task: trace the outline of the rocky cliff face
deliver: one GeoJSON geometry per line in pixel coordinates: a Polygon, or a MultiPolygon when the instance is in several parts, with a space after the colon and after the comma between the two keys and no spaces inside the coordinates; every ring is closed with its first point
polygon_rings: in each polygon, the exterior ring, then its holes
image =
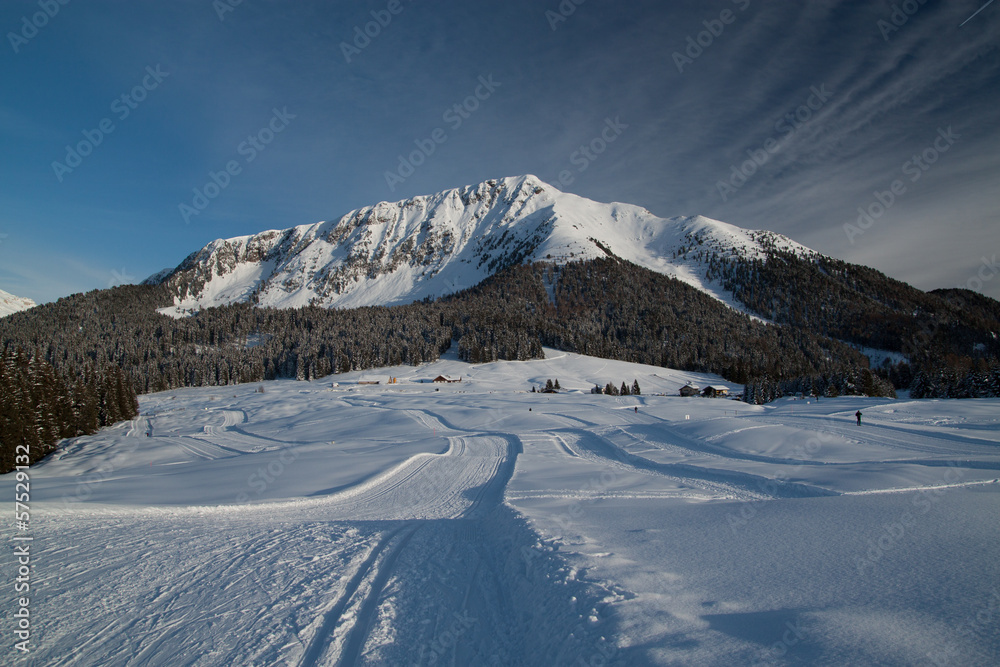
{"type": "Polygon", "coordinates": [[[754,257],[771,245],[808,254],[808,249],[771,232],[752,232],[702,217],[659,218],[642,208],[626,204],[603,204],[562,192],[530,175],[496,180],[393,203],[383,202],[348,213],[337,220],[215,241],[190,256],[173,271],[157,276],[153,282],[165,282],[175,294],[175,313],[243,301],[281,308],[313,304],[332,307],[352,307],[406,303],[459,291],[511,265],[529,261],[565,262],[614,255],[665,274],[674,275],[734,306],[727,292],[704,279],[709,252],[754,257]]]}

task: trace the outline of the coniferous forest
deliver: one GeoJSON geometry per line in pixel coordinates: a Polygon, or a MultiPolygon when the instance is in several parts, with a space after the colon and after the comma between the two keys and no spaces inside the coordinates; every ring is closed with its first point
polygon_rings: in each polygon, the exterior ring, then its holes
{"type": "Polygon", "coordinates": [[[875,368],[875,378],[855,372],[853,376],[834,378],[782,378],[773,376],[756,378],[753,390],[745,392],[746,401],[763,402],[785,394],[813,391],[822,394],[864,393],[863,387],[870,388],[884,382],[898,389],[909,389],[912,398],[960,398],[1000,396],[1000,302],[966,289],[942,289],[924,292],[870,268],[819,255],[807,258],[771,247],[763,258],[753,259],[731,255],[722,260],[717,254],[709,262],[707,277],[718,281],[752,312],[777,323],[835,338],[859,347],[896,353],[902,360],[875,368]]]}
{"type": "Polygon", "coordinates": [[[0,472],[8,472],[14,468],[17,454],[27,454],[29,462],[35,462],[50,453],[60,439],[93,433],[101,428],[138,415],[138,404],[135,390],[120,367],[106,366],[98,368],[91,364],[71,368],[66,366],[60,372],[38,352],[28,353],[19,348],[8,347],[0,355],[0,466],[0,472]]]}
{"type": "Polygon", "coordinates": [[[87,433],[137,414],[136,395],[188,386],[215,386],[283,378],[309,380],[340,372],[434,361],[456,341],[460,358],[473,363],[541,357],[543,345],[582,354],[720,375],[730,381],[747,385],[744,400],[761,403],[789,393],[893,395],[893,388],[911,387],[913,397],[1000,395],[1000,370],[995,332],[1000,331],[997,302],[959,289],[926,294],[861,267],[776,254],[773,262],[710,260],[708,269],[751,310],[775,324],[751,318],[684,283],[613,257],[559,265],[544,263],[512,266],[474,287],[448,297],[400,306],[333,310],[318,307],[278,310],[240,304],[206,309],[180,320],[156,312],[173,301],[167,286],[139,284],[75,295],[0,319],[0,467],[3,472],[11,469],[17,444],[28,445],[32,462],[48,454],[59,439],[87,433]],[[903,353],[908,361],[871,370],[857,345],[903,353]]]}

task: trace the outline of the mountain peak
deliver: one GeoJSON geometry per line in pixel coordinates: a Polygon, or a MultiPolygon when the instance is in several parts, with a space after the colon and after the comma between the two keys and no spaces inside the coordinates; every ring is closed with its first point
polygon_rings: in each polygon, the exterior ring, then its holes
{"type": "Polygon", "coordinates": [[[281,308],[307,306],[352,307],[401,304],[460,291],[511,265],[532,261],[566,262],[614,256],[683,280],[735,307],[734,301],[717,286],[704,281],[707,251],[762,257],[766,248],[777,246],[805,253],[812,252],[775,233],[750,231],[700,216],[660,218],[641,207],[622,203],[600,203],[559,190],[531,174],[496,179],[395,202],[385,201],[350,212],[338,219],[228,239],[217,239],[186,259],[180,266],[159,279],[171,287],[176,297],[172,314],[242,301],[281,308]]]}
{"type": "Polygon", "coordinates": [[[4,317],[8,315],[35,307],[36,303],[30,299],[16,296],[0,289],[0,317],[4,317]]]}

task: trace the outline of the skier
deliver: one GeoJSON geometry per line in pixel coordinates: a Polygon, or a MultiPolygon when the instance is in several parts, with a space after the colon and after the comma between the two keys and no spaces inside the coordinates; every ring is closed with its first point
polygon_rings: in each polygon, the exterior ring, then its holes
{"type": "Polygon", "coordinates": [[[635,413],[639,412],[638,411],[638,409],[636,406],[635,408],[635,413]]]}
{"type": "Polygon", "coordinates": [[[858,410],[855,415],[857,419],[857,425],[860,426],[861,424],[862,414],[860,410],[858,410]]]}

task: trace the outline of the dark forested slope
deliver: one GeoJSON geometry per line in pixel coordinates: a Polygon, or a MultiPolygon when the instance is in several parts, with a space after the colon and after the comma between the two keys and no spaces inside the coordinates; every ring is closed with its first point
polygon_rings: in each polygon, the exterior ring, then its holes
{"type": "Polygon", "coordinates": [[[883,369],[882,375],[915,380],[922,395],[942,390],[946,377],[955,385],[975,371],[988,381],[997,356],[998,309],[995,301],[957,290],[926,294],[861,267],[773,252],[766,262],[709,258],[709,276],[723,281],[747,307],[779,324],[767,324],[740,313],[684,283],[613,257],[558,265],[545,263],[513,266],[456,295],[402,306],[335,310],[313,307],[283,311],[240,304],[206,309],[178,321],[155,310],[172,302],[166,286],[127,286],[75,295],[0,320],[1,464],[8,470],[16,443],[31,441],[33,460],[47,452],[58,438],[84,433],[135,415],[135,394],[188,386],[228,385],[284,377],[310,380],[336,372],[433,361],[457,339],[459,356],[471,362],[538,358],[543,345],[590,355],[719,374],[732,381],[762,387],[759,396],[771,395],[774,382],[832,385],[885,394],[887,388],[867,372],[867,359],[843,341],[904,353],[919,367],[883,369]]]}

